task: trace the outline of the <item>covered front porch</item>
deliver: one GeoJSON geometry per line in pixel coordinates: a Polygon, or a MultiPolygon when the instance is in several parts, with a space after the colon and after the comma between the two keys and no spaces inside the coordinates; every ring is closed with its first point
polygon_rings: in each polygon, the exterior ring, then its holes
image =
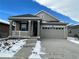
{"type": "Polygon", "coordinates": [[[10,23],[10,27],[8,28],[10,28],[9,32],[9,36],[13,38],[40,38],[40,30],[41,26],[40,28],[41,19],[38,17],[10,17],[9,19],[10,23]],[[14,25],[14,29],[13,27],[14,25]]]}

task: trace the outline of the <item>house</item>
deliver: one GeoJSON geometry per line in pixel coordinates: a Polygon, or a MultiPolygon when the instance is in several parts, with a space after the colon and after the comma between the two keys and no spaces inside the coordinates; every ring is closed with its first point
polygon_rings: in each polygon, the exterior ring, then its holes
{"type": "Polygon", "coordinates": [[[9,33],[9,23],[8,22],[4,22],[0,20],[0,38],[8,37],[9,33]]]}
{"type": "Polygon", "coordinates": [[[79,37],[79,25],[75,25],[71,26],[68,26],[68,36],[73,37],[79,37]]]}
{"type": "Polygon", "coordinates": [[[9,33],[10,35],[8,36],[12,37],[16,37],[27,38],[52,38],[59,39],[63,39],[67,38],[68,34],[67,27],[67,23],[62,22],[60,21],[55,17],[51,15],[45,11],[42,11],[38,12],[38,13],[34,15],[30,14],[19,15],[15,16],[11,16],[9,17],[10,25],[10,29],[9,33]],[[12,30],[12,24],[16,25],[15,26],[15,28],[16,29],[12,30]]]}

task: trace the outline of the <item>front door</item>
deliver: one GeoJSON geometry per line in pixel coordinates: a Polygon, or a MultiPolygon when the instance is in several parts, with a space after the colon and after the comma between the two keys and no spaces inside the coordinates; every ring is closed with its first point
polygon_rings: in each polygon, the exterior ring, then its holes
{"type": "Polygon", "coordinates": [[[37,25],[38,27],[37,21],[33,21],[33,36],[37,36],[37,25]]]}

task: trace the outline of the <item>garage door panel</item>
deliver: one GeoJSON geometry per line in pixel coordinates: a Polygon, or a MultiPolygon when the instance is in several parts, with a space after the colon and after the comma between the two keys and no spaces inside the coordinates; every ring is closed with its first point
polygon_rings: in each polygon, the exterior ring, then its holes
{"type": "Polygon", "coordinates": [[[41,32],[41,37],[44,38],[56,38],[58,39],[61,38],[59,39],[64,38],[64,30],[60,30],[52,29],[42,29],[41,32]]]}

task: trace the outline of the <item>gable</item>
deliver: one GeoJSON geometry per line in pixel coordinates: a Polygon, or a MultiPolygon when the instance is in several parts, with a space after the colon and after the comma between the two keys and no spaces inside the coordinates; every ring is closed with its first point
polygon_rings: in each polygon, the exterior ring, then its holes
{"type": "Polygon", "coordinates": [[[56,19],[56,18],[44,11],[42,11],[36,14],[36,15],[40,17],[41,18],[43,19],[41,20],[48,21],[54,21],[58,22],[59,20],[56,19]]]}

